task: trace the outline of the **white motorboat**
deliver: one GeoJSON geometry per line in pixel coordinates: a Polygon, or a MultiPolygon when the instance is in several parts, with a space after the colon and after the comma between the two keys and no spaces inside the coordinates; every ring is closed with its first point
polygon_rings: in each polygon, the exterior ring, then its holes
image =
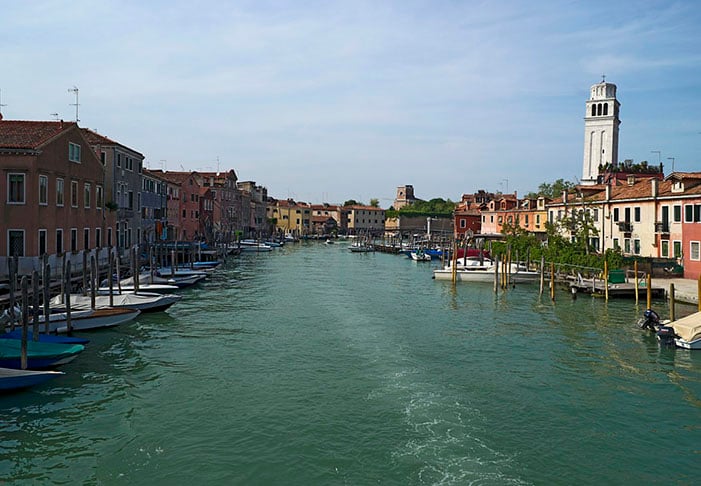
{"type": "Polygon", "coordinates": [[[415,261],[431,261],[432,259],[431,255],[419,249],[420,250],[411,251],[409,254],[410,258],[415,261]]]}
{"type": "Polygon", "coordinates": [[[264,243],[258,242],[254,240],[246,239],[248,240],[241,240],[239,243],[242,252],[267,252],[272,251],[273,247],[268,244],[264,243]]]}
{"type": "MultiPolygon", "coordinates": [[[[459,259],[455,267],[455,273],[453,270],[452,262],[442,268],[433,271],[433,278],[439,280],[452,280],[454,273],[457,281],[494,282],[497,268],[500,272],[504,270],[501,264],[490,259],[485,258],[481,259],[471,257],[466,259],[459,259]]],[[[536,271],[529,271],[524,264],[511,263],[507,271],[510,283],[536,282],[541,274],[536,271]]]]}
{"type": "MultiPolygon", "coordinates": [[[[122,293],[113,293],[112,298],[108,295],[95,295],[95,308],[100,309],[113,307],[117,308],[136,309],[142,312],[155,312],[165,310],[183,298],[179,295],[175,294],[164,294],[145,292],[141,292],[136,293],[123,291],[122,293]]],[[[90,295],[74,294],[70,295],[71,310],[86,310],[92,308],[92,300],[90,295]]],[[[57,296],[50,300],[51,306],[60,309],[64,309],[64,300],[60,298],[62,296],[57,296]]]]}
{"type": "Polygon", "coordinates": [[[356,253],[373,252],[375,251],[374,247],[370,244],[364,243],[354,243],[349,246],[349,250],[356,253]]]}
{"type": "MultiPolygon", "coordinates": [[[[71,328],[75,331],[88,330],[106,327],[113,327],[130,321],[136,318],[142,312],[138,310],[125,308],[103,308],[101,309],[75,310],[71,309],[71,328]]],[[[64,333],[68,332],[67,315],[65,312],[54,312],[49,315],[48,332],[64,333]]],[[[41,331],[45,331],[45,316],[40,314],[38,324],[41,331]]],[[[0,323],[4,322],[9,319],[7,309],[0,319],[0,323]]],[[[32,318],[30,315],[30,326],[32,323],[32,318]]]]}

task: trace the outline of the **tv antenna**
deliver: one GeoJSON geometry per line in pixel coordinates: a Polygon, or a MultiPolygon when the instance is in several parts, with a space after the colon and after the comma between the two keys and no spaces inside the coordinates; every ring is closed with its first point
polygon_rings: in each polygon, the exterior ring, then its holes
{"type": "Polygon", "coordinates": [[[73,104],[69,104],[69,106],[75,106],[76,115],[75,116],[75,121],[76,123],[80,121],[79,118],[79,90],[75,85],[72,89],[68,89],[68,92],[73,92],[75,95],[75,103],[73,104]]]}
{"type": "Polygon", "coordinates": [[[1,94],[1,88],[0,90],[0,114],[1,116],[2,108],[6,106],[8,105],[2,103],[1,94]]]}
{"type": "Polygon", "coordinates": [[[52,116],[54,119],[54,121],[58,121],[59,119],[59,114],[57,113],[51,113],[50,116],[52,116]]]}

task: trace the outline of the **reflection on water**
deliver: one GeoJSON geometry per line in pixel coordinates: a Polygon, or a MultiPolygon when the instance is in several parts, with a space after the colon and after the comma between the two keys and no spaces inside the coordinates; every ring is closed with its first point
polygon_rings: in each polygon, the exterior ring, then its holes
{"type": "Polygon", "coordinates": [[[161,484],[194,477],[207,484],[526,484],[618,482],[617,472],[599,465],[613,463],[629,482],[683,481],[696,462],[700,440],[701,354],[659,347],[652,336],[637,329],[640,303],[558,295],[554,303],[535,286],[523,285],[494,294],[492,285],[434,281],[430,265],[417,265],[396,255],[350,253],[346,246],[303,243],[263,255],[246,255],[230,260],[205,283],[182,291],[184,299],[165,313],[145,314],[127,326],[90,333],[91,342],[78,360],[64,367],[66,375],[43,387],[0,397],[0,473],[9,482],[161,484]],[[664,469],[649,459],[650,444],[661,450],[676,450],[664,469]]]}

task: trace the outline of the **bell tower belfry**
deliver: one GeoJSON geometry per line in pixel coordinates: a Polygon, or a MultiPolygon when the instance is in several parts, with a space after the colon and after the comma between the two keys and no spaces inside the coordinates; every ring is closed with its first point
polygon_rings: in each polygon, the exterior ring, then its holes
{"type": "Polygon", "coordinates": [[[605,76],[601,82],[592,86],[590,90],[590,98],[586,101],[585,116],[585,132],[583,170],[581,184],[592,185],[597,183],[600,168],[605,168],[607,164],[618,164],[618,156],[619,128],[620,123],[619,114],[620,104],[616,98],[616,85],[605,81],[605,76]]]}

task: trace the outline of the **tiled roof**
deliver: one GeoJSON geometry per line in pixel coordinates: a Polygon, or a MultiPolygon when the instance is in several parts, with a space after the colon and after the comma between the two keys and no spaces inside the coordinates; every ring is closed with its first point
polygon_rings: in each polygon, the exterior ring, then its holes
{"type": "Polygon", "coordinates": [[[169,182],[177,184],[181,184],[191,176],[191,172],[181,172],[165,171],[160,176],[169,182]]]}
{"type": "Polygon", "coordinates": [[[37,149],[57,136],[72,127],[76,126],[76,122],[52,121],[30,121],[0,120],[0,148],[23,149],[37,149]]]}
{"type": "Polygon", "coordinates": [[[102,145],[120,145],[119,143],[112,140],[107,137],[85,128],[80,129],[90,144],[97,145],[97,144],[102,145]]]}

